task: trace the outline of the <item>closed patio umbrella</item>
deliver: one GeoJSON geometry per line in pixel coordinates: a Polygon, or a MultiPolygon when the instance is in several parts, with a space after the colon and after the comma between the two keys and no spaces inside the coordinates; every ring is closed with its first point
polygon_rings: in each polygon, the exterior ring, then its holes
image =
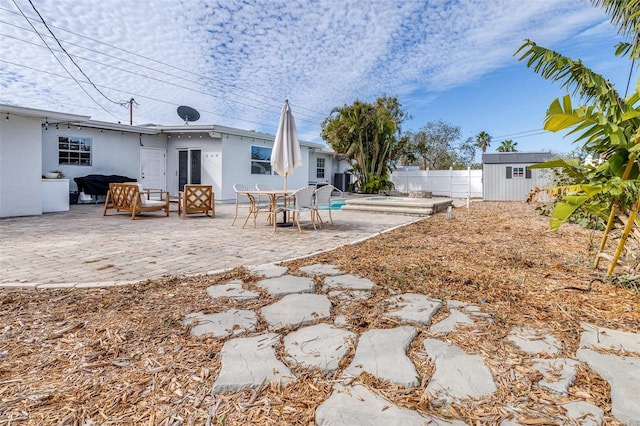
{"type": "Polygon", "coordinates": [[[285,100],[276,134],[273,148],[270,159],[271,165],[276,173],[284,177],[284,190],[287,191],[287,177],[293,173],[294,169],[303,164],[301,152],[294,119],[287,99],[285,100]]]}
{"type": "MultiPolygon", "coordinates": [[[[284,191],[287,192],[287,177],[292,174],[295,168],[302,165],[303,163],[295,122],[287,99],[285,100],[276,134],[273,148],[270,159],[271,166],[277,174],[284,177],[284,191]]],[[[285,210],[282,225],[288,226],[285,210]]]]}

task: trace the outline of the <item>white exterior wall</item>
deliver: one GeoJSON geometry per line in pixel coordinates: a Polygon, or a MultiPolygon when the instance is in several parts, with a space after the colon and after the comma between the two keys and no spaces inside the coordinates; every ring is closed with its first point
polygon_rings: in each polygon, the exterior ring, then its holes
{"type": "MultiPolygon", "coordinates": [[[[273,147],[273,141],[224,134],[222,141],[224,156],[224,161],[222,167],[222,188],[220,198],[216,194],[216,199],[226,203],[235,202],[235,193],[233,189],[233,184],[242,184],[254,187],[256,183],[263,183],[278,188],[284,188],[284,177],[275,174],[271,175],[257,175],[251,174],[251,146],[260,146],[273,147]]],[[[309,167],[309,148],[302,146],[301,150],[303,165],[295,169],[294,173],[287,178],[287,189],[295,189],[308,185],[309,167]]]]}
{"type": "MultiPolygon", "coordinates": [[[[257,183],[264,183],[277,188],[284,188],[284,178],[276,174],[272,175],[251,175],[251,146],[263,146],[272,147],[274,141],[223,133],[221,138],[212,138],[205,131],[200,139],[200,133],[195,133],[191,139],[182,134],[180,139],[173,135],[168,141],[167,156],[167,172],[168,190],[173,195],[178,193],[178,150],[183,149],[200,149],[202,153],[202,184],[208,184],[213,185],[216,202],[223,203],[235,202],[235,193],[232,186],[237,183],[253,186],[257,183]]],[[[294,189],[308,185],[309,165],[309,148],[301,146],[301,153],[304,160],[303,165],[297,168],[287,181],[287,188],[294,189]]]]}
{"type": "Polygon", "coordinates": [[[42,173],[47,170],[42,167],[42,136],[41,119],[23,117],[12,114],[8,120],[3,117],[0,121],[0,217],[34,215],[42,215],[42,173]]]}
{"type": "Polygon", "coordinates": [[[206,132],[201,134],[202,139],[198,133],[193,138],[184,137],[184,135],[180,138],[173,136],[168,140],[167,149],[167,188],[171,196],[178,196],[178,151],[186,149],[197,149],[201,150],[202,159],[201,166],[201,183],[204,185],[212,185],[216,202],[220,200],[222,177],[222,142],[220,138],[211,138],[206,132]]]}
{"type": "Polygon", "coordinates": [[[73,126],[69,129],[64,126],[59,126],[59,130],[52,126],[46,130],[42,129],[42,171],[61,170],[69,181],[71,191],[77,190],[77,186],[73,178],[85,176],[91,174],[126,176],[140,181],[140,143],[147,147],[166,148],[166,135],[143,135],[118,131],[102,130],[84,127],[77,128],[73,126]],[[91,139],[91,154],[92,162],[91,166],[73,165],[58,165],[58,140],[59,136],[68,137],[82,137],[91,139]]]}
{"type": "Polygon", "coordinates": [[[343,173],[352,168],[349,162],[341,156],[329,153],[318,151],[310,150],[309,157],[309,182],[314,183],[321,182],[335,185],[334,178],[335,173],[343,173]],[[317,158],[325,158],[325,178],[323,179],[317,178],[317,158]]]}
{"type": "Polygon", "coordinates": [[[333,159],[334,155],[310,150],[309,151],[309,172],[308,181],[310,184],[319,183],[324,183],[333,184],[333,175],[335,172],[337,164],[336,165],[333,159]],[[317,158],[324,158],[325,162],[325,171],[324,178],[317,178],[317,158]]]}
{"type": "Polygon", "coordinates": [[[527,164],[483,164],[483,171],[484,180],[483,185],[483,199],[486,201],[525,201],[529,192],[533,187],[537,186],[541,188],[550,184],[542,169],[530,169],[531,175],[531,179],[523,178],[506,178],[506,171],[507,167],[527,167],[533,165],[532,162],[527,164]]]}

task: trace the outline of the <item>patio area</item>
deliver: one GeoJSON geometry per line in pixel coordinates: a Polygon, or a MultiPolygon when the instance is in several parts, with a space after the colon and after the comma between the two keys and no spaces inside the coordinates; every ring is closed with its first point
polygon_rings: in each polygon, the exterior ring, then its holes
{"type": "MultiPolygon", "coordinates": [[[[303,217],[303,233],[294,228],[281,229],[276,233],[266,223],[266,216],[259,217],[257,227],[249,226],[241,230],[242,220],[231,226],[234,213],[234,204],[216,205],[216,218],[197,216],[180,219],[175,205],[168,218],[161,213],[149,213],[132,220],[127,212],[102,217],[103,204],[79,204],[70,206],[69,212],[0,219],[0,287],[48,288],[53,287],[98,287],[125,284],[167,275],[187,275],[226,271],[236,267],[265,264],[307,256],[360,241],[418,219],[410,216],[336,210],[332,212],[335,225],[328,224],[314,232],[307,218],[303,217]]],[[[240,214],[246,214],[246,208],[240,214]]]]}

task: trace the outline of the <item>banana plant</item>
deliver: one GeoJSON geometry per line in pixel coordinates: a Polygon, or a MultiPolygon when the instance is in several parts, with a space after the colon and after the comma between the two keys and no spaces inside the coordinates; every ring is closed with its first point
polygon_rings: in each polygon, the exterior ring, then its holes
{"type": "MultiPolygon", "coordinates": [[[[574,107],[571,95],[556,99],[552,102],[545,116],[544,129],[555,132],[564,131],[575,137],[574,143],[582,144],[583,149],[604,161],[598,168],[589,173],[579,172],[579,164],[571,165],[559,159],[531,167],[542,168],[562,167],[565,172],[581,174],[584,179],[579,185],[555,189],[563,195],[560,202],[556,203],[552,215],[551,228],[556,229],[563,223],[580,207],[602,212],[596,205],[604,198],[622,210],[631,208],[638,199],[638,168],[637,159],[640,148],[640,78],[635,87],[635,92],[623,99],[605,77],[592,71],[579,60],[574,60],[559,53],[539,46],[531,40],[526,40],[514,55],[520,55],[518,59],[527,62],[527,66],[546,79],[561,82],[561,86],[573,92],[583,103],[574,107]]],[[[628,7],[635,7],[636,13],[627,15],[620,15],[614,6],[626,7],[620,3],[594,1],[597,5],[605,6],[612,16],[612,21],[626,29],[630,22],[632,27],[638,28],[640,21],[638,11],[640,4],[637,0],[628,0],[628,7]],[[622,19],[628,16],[628,22],[622,19]]],[[[640,37],[636,37],[633,43],[619,45],[616,54],[626,54],[635,59],[640,54],[639,43],[640,37]]]]}
{"type": "MultiPolygon", "coordinates": [[[[633,227],[637,226],[636,218],[640,206],[638,172],[638,157],[640,150],[640,77],[636,83],[635,92],[623,99],[608,80],[588,68],[579,60],[575,60],[526,40],[514,55],[520,55],[519,60],[527,60],[527,66],[547,80],[561,82],[561,87],[568,89],[584,103],[574,108],[570,94],[553,101],[546,114],[544,128],[555,132],[565,130],[576,138],[574,143],[580,143],[585,151],[595,155],[603,162],[594,170],[582,174],[587,178],[571,186],[556,189],[563,194],[556,203],[552,214],[551,227],[557,230],[579,207],[602,212],[598,207],[605,201],[610,210],[605,231],[595,263],[596,268],[615,220],[629,211],[617,249],[611,260],[607,274],[611,276],[633,227]]],[[[631,41],[618,44],[615,52],[617,56],[627,56],[631,61],[632,70],[640,58],[640,0],[591,0],[594,6],[604,8],[613,25],[617,26],[619,34],[631,41]]],[[[579,165],[572,168],[557,162],[543,164],[537,167],[563,167],[565,171],[580,172],[579,165]]]]}

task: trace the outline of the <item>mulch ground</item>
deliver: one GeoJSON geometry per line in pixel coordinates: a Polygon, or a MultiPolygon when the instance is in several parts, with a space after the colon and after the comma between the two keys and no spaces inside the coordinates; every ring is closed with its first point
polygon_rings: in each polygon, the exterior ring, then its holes
{"type": "MultiPolygon", "coordinates": [[[[607,426],[620,424],[610,415],[609,384],[582,365],[567,398],[553,395],[536,387],[540,377],[531,369],[529,360],[504,339],[515,325],[550,330],[563,344],[562,356],[574,358],[583,322],[630,332],[640,331],[640,295],[636,282],[614,283],[592,267],[594,250],[602,235],[570,224],[555,232],[549,230],[548,219],[537,214],[530,205],[519,203],[476,203],[454,210],[451,220],[442,213],[359,244],[286,264],[294,275],[300,267],[317,263],[333,264],[343,271],[368,278],[377,284],[370,298],[341,304],[335,299],[333,314],[346,316],[347,329],[359,333],[374,328],[390,328],[399,325],[382,317],[383,299],[406,292],[419,293],[444,300],[456,300],[477,305],[493,319],[480,326],[462,327],[445,337],[469,353],[483,355],[495,378],[499,391],[482,401],[469,401],[445,407],[424,392],[434,367],[421,350],[423,339],[431,337],[424,326],[407,353],[421,374],[422,385],[407,390],[365,374],[356,380],[396,404],[427,414],[464,420],[469,424],[498,424],[501,419],[513,418],[524,424],[562,424],[562,410],[557,404],[577,400],[592,402],[605,410],[607,426]]],[[[55,425],[132,424],[138,425],[267,424],[314,424],[315,408],[331,395],[333,385],[340,380],[340,370],[329,376],[290,365],[299,382],[285,387],[273,385],[224,395],[210,395],[220,365],[219,353],[224,341],[210,337],[194,338],[182,323],[183,316],[195,312],[214,313],[233,307],[256,310],[274,301],[265,293],[251,303],[226,300],[214,304],[206,293],[206,287],[240,278],[254,291],[257,279],[242,267],[220,276],[169,277],[116,288],[76,290],[0,290],[0,425],[55,425]]],[[[434,323],[447,316],[446,307],[434,317],[434,323]]],[[[341,366],[350,363],[355,344],[341,366]]],[[[268,329],[261,321],[258,332],[268,329]]],[[[325,293],[318,278],[319,293],[325,293]]]]}

